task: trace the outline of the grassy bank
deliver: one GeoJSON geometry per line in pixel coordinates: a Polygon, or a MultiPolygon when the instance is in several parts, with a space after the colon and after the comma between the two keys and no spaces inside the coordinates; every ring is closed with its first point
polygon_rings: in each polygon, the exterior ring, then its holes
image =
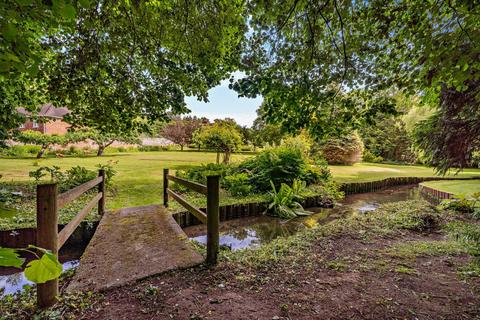
{"type": "Polygon", "coordinates": [[[458,196],[462,195],[467,196],[480,192],[480,180],[473,180],[471,181],[432,181],[421,183],[423,185],[445,192],[451,193],[458,196]]]}

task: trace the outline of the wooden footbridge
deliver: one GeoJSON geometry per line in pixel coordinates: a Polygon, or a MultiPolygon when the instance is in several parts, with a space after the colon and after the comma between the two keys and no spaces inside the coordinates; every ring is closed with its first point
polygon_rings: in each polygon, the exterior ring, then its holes
{"type": "MultiPolygon", "coordinates": [[[[206,186],[169,175],[168,169],[164,169],[164,204],[129,208],[105,212],[105,172],[100,170],[99,177],[59,195],[56,184],[37,185],[37,245],[58,254],[59,250],[87,214],[97,205],[102,218],[93,237],[82,256],[74,277],[67,288],[67,291],[86,290],[100,291],[175,269],[191,267],[203,263],[203,258],[191,245],[186,235],[167,210],[169,197],[175,199],[202,222],[207,224],[207,263],[212,264],[216,263],[219,243],[219,176],[208,177],[206,186]],[[58,209],[98,185],[98,192],[66,227],[58,233],[58,209]],[[169,181],[173,181],[195,191],[207,196],[207,213],[195,207],[169,188],[169,181]]],[[[58,279],[37,286],[37,303],[41,308],[55,304],[58,293],[58,279]]]]}

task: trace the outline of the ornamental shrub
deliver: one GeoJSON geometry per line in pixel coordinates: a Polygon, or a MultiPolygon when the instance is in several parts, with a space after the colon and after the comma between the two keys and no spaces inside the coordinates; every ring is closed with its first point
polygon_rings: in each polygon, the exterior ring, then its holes
{"type": "Polygon", "coordinates": [[[363,153],[364,147],[363,143],[358,133],[354,132],[353,133],[340,137],[336,137],[329,139],[323,143],[320,149],[322,154],[325,158],[329,164],[352,165],[360,161],[363,153]]]}
{"type": "Polygon", "coordinates": [[[266,149],[254,157],[246,160],[240,164],[239,169],[247,173],[250,177],[250,181],[254,188],[259,191],[268,191],[272,189],[270,180],[278,190],[283,182],[288,185],[292,185],[295,179],[299,179],[310,184],[319,182],[322,178],[321,171],[311,165],[310,160],[306,154],[299,148],[282,146],[274,148],[266,149]]]}

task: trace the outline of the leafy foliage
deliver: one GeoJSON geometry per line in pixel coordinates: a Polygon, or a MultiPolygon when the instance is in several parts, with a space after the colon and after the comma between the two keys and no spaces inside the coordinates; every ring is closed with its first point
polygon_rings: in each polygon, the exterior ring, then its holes
{"type": "Polygon", "coordinates": [[[362,127],[359,132],[365,146],[364,155],[364,161],[371,162],[380,162],[384,160],[389,161],[411,163],[415,162],[417,157],[413,150],[413,141],[409,133],[406,129],[405,123],[400,116],[392,117],[378,116],[374,125],[367,125],[362,127]]]}
{"type": "Polygon", "coordinates": [[[197,132],[195,136],[195,140],[203,146],[203,147],[217,151],[217,163],[219,163],[219,153],[224,153],[223,163],[228,164],[230,160],[231,153],[238,149],[242,143],[242,139],[240,134],[234,126],[227,123],[218,123],[218,122],[212,125],[203,127],[197,132]]]}
{"type": "Polygon", "coordinates": [[[244,36],[245,28],[244,7],[241,1],[220,2],[215,1],[195,2],[174,1],[166,3],[159,1],[106,1],[101,4],[78,10],[73,29],[59,32],[47,40],[56,56],[55,68],[50,72],[49,88],[56,101],[60,104],[69,106],[72,112],[67,119],[76,126],[96,129],[103,133],[120,134],[135,131],[143,132],[148,130],[148,125],[156,121],[164,122],[172,115],[188,112],[184,100],[185,95],[194,96],[207,102],[207,91],[229,75],[237,66],[240,53],[239,46],[244,36]]]}
{"type": "Polygon", "coordinates": [[[443,85],[439,95],[439,106],[434,115],[425,120],[418,123],[414,132],[415,143],[420,149],[424,151],[424,157],[429,165],[435,166],[440,173],[446,173],[450,167],[461,168],[470,167],[475,151],[480,149],[480,116],[479,99],[480,91],[479,87],[480,81],[467,82],[467,87],[465,92],[460,92],[456,89],[443,85]]]}
{"type": "Polygon", "coordinates": [[[322,143],[321,152],[324,157],[329,164],[334,164],[351,165],[355,163],[360,161],[363,153],[364,147],[363,143],[360,137],[356,131],[347,135],[336,137],[329,138],[329,139],[322,143]]]}
{"type": "Polygon", "coordinates": [[[283,183],[291,186],[296,178],[305,181],[309,184],[319,182],[322,178],[320,171],[310,164],[310,160],[300,148],[292,148],[281,146],[280,147],[272,148],[262,151],[256,156],[246,160],[239,165],[240,169],[246,171],[251,176],[250,180],[255,189],[259,191],[268,191],[271,187],[271,182],[278,189],[283,183]]]}
{"type": "Polygon", "coordinates": [[[272,190],[270,194],[271,199],[267,210],[274,215],[284,219],[290,219],[299,216],[309,215],[313,213],[305,211],[299,201],[303,200],[303,196],[302,194],[306,186],[306,183],[297,179],[293,180],[292,187],[291,187],[284,183],[282,183],[278,191],[278,193],[272,181],[271,184],[272,190]]]}
{"type": "Polygon", "coordinates": [[[183,150],[184,146],[192,143],[193,139],[193,135],[202,125],[206,124],[205,119],[201,119],[194,117],[186,117],[182,119],[175,119],[171,122],[165,125],[161,131],[161,135],[166,138],[177,144],[181,146],[181,150],[183,150]]]}
{"type": "Polygon", "coordinates": [[[62,266],[55,255],[49,251],[32,245],[31,245],[26,249],[18,249],[4,248],[0,247],[0,266],[5,267],[12,267],[21,268],[25,260],[19,256],[19,252],[25,251],[33,254],[36,258],[30,261],[27,265],[24,272],[27,279],[36,283],[44,283],[50,280],[58,278],[62,271],[62,266]],[[36,252],[32,251],[31,249],[37,250],[41,253],[41,257],[38,256],[36,252]]]}
{"type": "Polygon", "coordinates": [[[100,130],[95,129],[91,129],[85,132],[80,132],[79,134],[83,135],[84,139],[89,139],[95,143],[98,147],[97,156],[103,155],[105,149],[116,141],[121,142],[128,143],[132,144],[139,143],[138,133],[134,131],[130,130],[126,132],[122,133],[105,132],[100,130]]]}
{"type": "Polygon", "coordinates": [[[239,173],[235,173],[230,175],[225,176],[223,180],[223,186],[229,191],[231,195],[236,196],[244,196],[248,195],[252,192],[253,188],[250,182],[250,178],[247,173],[243,172],[239,173]]]}
{"type": "Polygon", "coordinates": [[[439,205],[443,209],[449,209],[454,210],[459,212],[468,213],[472,214],[473,217],[480,219],[480,193],[473,193],[470,197],[462,196],[457,196],[453,199],[445,200],[439,205]]]}
{"type": "MultiPolygon", "coordinates": [[[[75,166],[65,171],[61,171],[60,167],[56,166],[49,167],[47,166],[42,166],[35,170],[29,172],[29,176],[35,179],[35,183],[39,183],[48,173],[51,181],[59,184],[59,191],[64,192],[91,180],[97,177],[98,173],[97,171],[86,169],[85,167],[75,166]]],[[[98,168],[105,170],[106,176],[106,181],[107,185],[111,185],[114,176],[117,172],[112,167],[117,163],[110,161],[106,164],[101,164],[97,165],[98,168]]]]}
{"type": "Polygon", "coordinates": [[[83,140],[82,136],[76,133],[68,133],[64,135],[52,134],[44,134],[37,131],[27,130],[17,134],[15,137],[17,141],[27,144],[37,145],[41,147],[37,154],[37,158],[41,158],[47,149],[52,146],[57,145],[65,145],[69,143],[77,142],[83,140]]]}
{"type": "Polygon", "coordinates": [[[444,100],[440,102],[441,116],[421,125],[433,130],[424,130],[421,138],[417,140],[432,164],[444,172],[449,167],[464,167],[473,150],[478,147],[478,96],[480,23],[478,18],[480,7],[468,1],[449,1],[445,2],[400,0],[348,1],[289,1],[249,2],[250,31],[242,63],[249,76],[231,84],[243,96],[263,95],[265,118],[271,123],[278,123],[291,132],[305,127],[313,134],[323,138],[331,132],[348,132],[364,123],[372,123],[377,113],[395,113],[391,99],[381,91],[395,87],[409,94],[414,92],[423,95],[430,90],[444,100]]]}

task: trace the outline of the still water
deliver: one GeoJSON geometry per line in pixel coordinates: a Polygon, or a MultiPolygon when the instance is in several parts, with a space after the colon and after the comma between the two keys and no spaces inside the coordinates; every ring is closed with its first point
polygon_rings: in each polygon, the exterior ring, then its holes
{"type": "MultiPolygon", "coordinates": [[[[287,221],[275,218],[263,216],[246,218],[222,222],[220,226],[220,245],[228,247],[233,251],[248,248],[254,248],[269,242],[278,237],[287,237],[297,232],[302,229],[311,228],[317,225],[326,223],[333,220],[377,209],[381,204],[416,199],[421,197],[416,186],[403,186],[370,193],[357,194],[348,196],[333,208],[309,208],[308,210],[314,212],[312,215],[293,219],[287,221]]],[[[191,240],[197,241],[202,244],[206,244],[206,229],[204,225],[200,225],[185,228],[184,230],[191,240]]]]}
{"type": "MultiPolygon", "coordinates": [[[[18,269],[14,268],[6,268],[0,267],[0,298],[6,295],[13,294],[17,292],[23,291],[24,286],[28,285],[32,285],[33,283],[25,278],[24,273],[18,269]]],[[[76,248],[62,248],[59,255],[59,260],[62,264],[63,268],[63,272],[72,269],[76,268],[79,264],[79,260],[85,248],[83,247],[78,247],[76,248]]]]}

